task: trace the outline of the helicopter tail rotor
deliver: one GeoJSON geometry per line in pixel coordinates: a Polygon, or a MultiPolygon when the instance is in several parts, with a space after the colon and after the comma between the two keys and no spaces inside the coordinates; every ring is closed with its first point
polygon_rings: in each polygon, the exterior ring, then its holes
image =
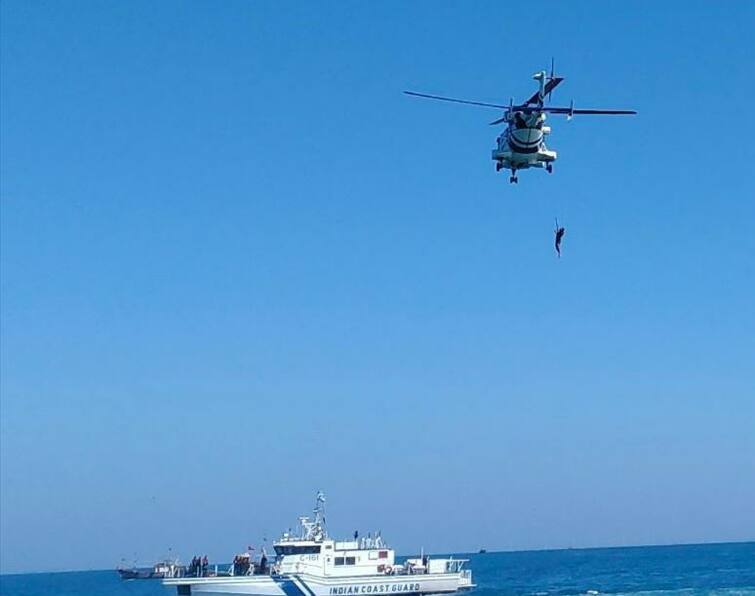
{"type": "MultiPolygon", "coordinates": [[[[554,57],[552,57],[551,62],[551,66],[550,75],[548,79],[548,83],[549,83],[555,79],[555,61],[554,57]]],[[[549,103],[551,101],[552,91],[553,91],[553,87],[551,87],[547,95],[549,103]]]]}
{"type": "Polygon", "coordinates": [[[524,104],[528,106],[542,106],[546,97],[550,99],[552,92],[564,79],[564,77],[556,76],[554,72],[554,64],[552,63],[551,73],[549,76],[545,71],[541,71],[534,76],[535,80],[540,80],[540,89],[531,96],[524,104]]]}

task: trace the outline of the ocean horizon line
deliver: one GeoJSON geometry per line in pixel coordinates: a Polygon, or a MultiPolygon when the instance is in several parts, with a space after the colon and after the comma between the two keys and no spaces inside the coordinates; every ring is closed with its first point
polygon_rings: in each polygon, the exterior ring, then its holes
{"type": "MultiPolygon", "coordinates": [[[[484,547],[480,547],[485,550],[485,554],[478,551],[447,551],[427,552],[428,555],[471,555],[492,554],[539,553],[569,551],[587,551],[656,548],[694,547],[698,546],[703,547],[730,545],[740,545],[755,544],[755,538],[743,540],[720,540],[696,542],[632,544],[618,545],[549,547],[537,548],[518,548],[489,550],[484,547]]],[[[104,568],[21,571],[6,572],[0,569],[0,576],[39,575],[89,573],[115,571],[115,567],[104,568]]],[[[416,552],[405,554],[398,554],[399,558],[414,556],[416,552]]]]}

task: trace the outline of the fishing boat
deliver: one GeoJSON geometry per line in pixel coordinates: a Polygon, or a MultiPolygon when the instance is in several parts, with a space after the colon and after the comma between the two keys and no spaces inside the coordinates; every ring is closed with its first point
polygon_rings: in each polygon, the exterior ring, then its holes
{"type": "Polygon", "coordinates": [[[423,555],[397,563],[394,551],[386,545],[380,533],[360,538],[356,532],[352,540],[340,541],[329,537],[325,525],[325,496],[318,492],[313,517],[299,517],[299,532],[286,532],[274,543],[275,559],[271,565],[255,564],[242,567],[247,571],[242,575],[236,575],[237,566],[232,566],[226,574],[214,573],[209,577],[189,577],[163,579],[164,586],[175,587],[179,596],[199,595],[212,596],[239,594],[258,596],[421,596],[433,594],[451,594],[473,588],[471,571],[463,568],[467,559],[436,558],[423,555]]]}
{"type": "Polygon", "coordinates": [[[116,570],[122,579],[126,580],[133,579],[160,579],[180,577],[185,572],[185,567],[180,564],[178,560],[171,560],[167,559],[156,563],[151,568],[127,567],[118,567],[116,570]]]}

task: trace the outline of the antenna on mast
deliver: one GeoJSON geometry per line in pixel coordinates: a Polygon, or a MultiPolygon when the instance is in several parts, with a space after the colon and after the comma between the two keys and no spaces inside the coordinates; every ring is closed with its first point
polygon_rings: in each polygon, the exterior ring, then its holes
{"type": "Polygon", "coordinates": [[[317,541],[321,541],[327,538],[326,522],[325,517],[325,495],[319,490],[316,497],[316,502],[313,510],[314,516],[313,520],[307,516],[303,516],[299,517],[299,523],[301,527],[301,539],[317,541]]]}

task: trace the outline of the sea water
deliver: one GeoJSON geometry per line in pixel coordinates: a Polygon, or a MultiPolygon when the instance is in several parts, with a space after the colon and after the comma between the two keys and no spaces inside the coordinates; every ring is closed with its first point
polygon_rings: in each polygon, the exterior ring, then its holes
{"type": "MultiPolygon", "coordinates": [[[[700,595],[733,596],[755,595],[755,542],[725,544],[508,552],[453,556],[471,559],[468,565],[478,586],[470,596],[545,596],[607,594],[645,596],[696,596],[700,595]]],[[[121,580],[115,571],[80,572],[7,575],[0,576],[0,595],[5,596],[174,596],[175,589],[163,588],[158,580],[121,580]]]]}

